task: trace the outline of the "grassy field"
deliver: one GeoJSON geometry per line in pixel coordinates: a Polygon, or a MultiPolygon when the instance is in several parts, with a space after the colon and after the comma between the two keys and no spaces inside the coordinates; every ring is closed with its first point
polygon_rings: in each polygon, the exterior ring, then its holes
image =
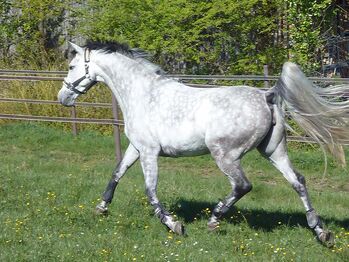
{"type": "Polygon", "coordinates": [[[145,196],[143,179],[139,163],[131,168],[118,186],[115,198],[110,208],[110,215],[106,217],[94,216],[94,210],[114,167],[114,151],[112,138],[91,132],[84,132],[76,137],[57,129],[49,128],[42,125],[22,124],[0,125],[0,206],[0,261],[349,261],[349,171],[339,168],[330,159],[327,174],[323,175],[323,156],[320,149],[293,145],[290,150],[291,159],[298,170],[305,175],[312,202],[328,228],[336,234],[336,246],[328,249],[317,242],[313,233],[308,229],[302,204],[297,195],[280,174],[254,151],[244,157],[243,166],[254,187],[252,192],[239,201],[223,222],[218,233],[207,232],[206,225],[210,211],[217,201],[230,192],[229,182],[218,170],[209,156],[173,159],[165,158],[160,160],[159,198],[167,208],[185,223],[188,235],[183,237],[172,234],[154,216],[145,196]]]}

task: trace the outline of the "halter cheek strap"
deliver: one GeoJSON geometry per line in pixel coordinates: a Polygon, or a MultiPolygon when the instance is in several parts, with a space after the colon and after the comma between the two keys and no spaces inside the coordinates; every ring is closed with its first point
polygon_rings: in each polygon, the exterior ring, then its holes
{"type": "Polygon", "coordinates": [[[85,94],[93,85],[97,83],[97,81],[92,80],[89,74],[89,64],[88,64],[90,61],[90,49],[86,48],[84,53],[85,71],[85,75],[82,77],[71,83],[72,82],[67,82],[65,78],[64,81],[63,81],[67,88],[72,91],[80,95],[83,94],[85,94]],[[78,90],[77,88],[82,81],[84,80],[87,79],[91,81],[85,88],[83,91],[78,90]]]}

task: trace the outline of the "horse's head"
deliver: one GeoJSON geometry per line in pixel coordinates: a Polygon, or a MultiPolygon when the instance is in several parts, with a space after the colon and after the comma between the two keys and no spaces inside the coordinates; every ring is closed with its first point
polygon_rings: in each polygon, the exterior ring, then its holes
{"type": "Polygon", "coordinates": [[[62,87],[58,94],[58,98],[59,102],[65,106],[73,106],[78,96],[87,92],[98,80],[95,71],[93,67],[95,66],[90,60],[90,50],[87,48],[83,48],[79,46],[72,43],[69,43],[71,47],[75,50],[75,55],[69,65],[69,69],[67,77],[64,79],[62,87]]]}

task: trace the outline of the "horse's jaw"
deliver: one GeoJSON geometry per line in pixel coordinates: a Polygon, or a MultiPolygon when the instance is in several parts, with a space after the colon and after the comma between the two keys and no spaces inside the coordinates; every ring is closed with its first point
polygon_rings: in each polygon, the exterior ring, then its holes
{"type": "Polygon", "coordinates": [[[63,86],[59,92],[58,95],[58,100],[62,105],[67,106],[73,106],[75,103],[75,101],[78,96],[78,94],[70,90],[64,86],[63,86]]]}

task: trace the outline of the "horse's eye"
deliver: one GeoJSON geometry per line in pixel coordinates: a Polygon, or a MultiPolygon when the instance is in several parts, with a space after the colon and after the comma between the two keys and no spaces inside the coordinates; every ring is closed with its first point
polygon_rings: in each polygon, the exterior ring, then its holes
{"type": "Polygon", "coordinates": [[[69,70],[73,70],[74,68],[74,66],[69,66],[69,70]]]}

